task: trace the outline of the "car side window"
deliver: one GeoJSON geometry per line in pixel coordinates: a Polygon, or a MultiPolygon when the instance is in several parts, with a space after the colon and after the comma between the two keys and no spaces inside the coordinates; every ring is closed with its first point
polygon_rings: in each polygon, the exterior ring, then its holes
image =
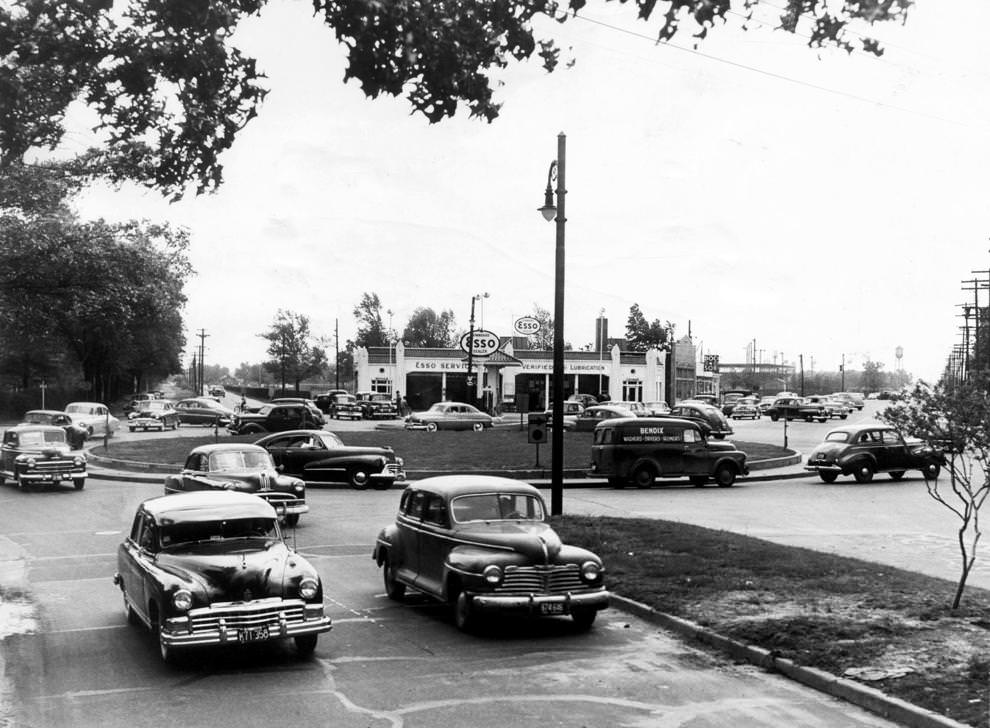
{"type": "Polygon", "coordinates": [[[882,437],[884,445],[902,445],[903,441],[899,433],[893,430],[882,431],[882,437]]]}
{"type": "Polygon", "coordinates": [[[157,530],[151,518],[145,515],[140,531],[138,543],[141,548],[150,552],[157,552],[157,530]]]}
{"type": "Polygon", "coordinates": [[[692,429],[685,429],[683,432],[683,441],[686,443],[692,443],[700,441],[701,438],[698,435],[697,431],[692,429]]]}
{"type": "Polygon", "coordinates": [[[445,501],[441,496],[433,494],[429,497],[426,502],[424,521],[439,526],[445,527],[449,526],[449,519],[445,501]]]}
{"type": "Polygon", "coordinates": [[[144,519],[143,513],[139,512],[136,515],[132,524],[132,528],[130,534],[130,539],[136,543],[139,543],[140,534],[144,519]]]}
{"type": "Polygon", "coordinates": [[[412,518],[418,519],[422,519],[425,510],[426,494],[420,491],[414,491],[407,502],[406,514],[412,518]]]}

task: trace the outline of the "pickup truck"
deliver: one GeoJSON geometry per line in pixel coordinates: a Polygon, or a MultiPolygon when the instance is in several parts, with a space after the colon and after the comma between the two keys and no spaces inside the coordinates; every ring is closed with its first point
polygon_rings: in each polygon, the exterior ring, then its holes
{"type": "Polygon", "coordinates": [[[802,419],[809,422],[816,421],[824,423],[830,418],[823,405],[811,403],[800,397],[778,397],[765,413],[775,422],[782,418],[786,420],[802,419]]]}

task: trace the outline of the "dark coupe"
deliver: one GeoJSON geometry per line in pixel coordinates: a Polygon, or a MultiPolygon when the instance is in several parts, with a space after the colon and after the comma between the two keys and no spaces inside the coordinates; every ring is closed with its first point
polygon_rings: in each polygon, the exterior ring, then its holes
{"type": "Polygon", "coordinates": [[[907,441],[892,427],[877,423],[844,426],[829,432],[822,443],[817,445],[809,457],[805,469],[817,472],[822,481],[832,483],[841,475],[853,475],[857,483],[869,483],[876,472],[886,472],[894,480],[901,480],[907,470],[920,470],[926,479],[938,479],[944,454],[921,441],[907,441]]]}
{"type": "Polygon", "coordinates": [[[129,535],[118,549],[114,583],[121,589],[128,623],[143,623],[157,635],[161,657],[169,663],[180,649],[213,645],[235,645],[292,638],[301,655],[313,653],[320,633],[331,630],[331,619],[324,615],[322,583],[317,572],[306,560],[283,542],[274,509],[262,499],[243,493],[222,491],[192,493],[152,498],[139,505],[129,535]]]}
{"type": "Polygon", "coordinates": [[[404,480],[403,460],[397,457],[391,447],[362,447],[345,445],[335,433],[321,430],[296,430],[266,436],[255,443],[269,452],[277,467],[283,474],[297,477],[309,483],[344,482],[356,489],[364,489],[370,486],[376,489],[387,489],[397,480],[404,480]]]}
{"type": "Polygon", "coordinates": [[[511,479],[491,476],[455,475],[423,479],[406,487],[402,494],[396,521],[379,532],[372,557],[382,567],[386,593],[391,599],[402,600],[408,586],[453,606],[455,623],[462,630],[471,630],[485,614],[511,614],[537,616],[569,615],[580,629],[591,628],[598,611],[607,607],[610,597],[604,586],[604,568],[600,558],[588,550],[563,544],[551,525],[541,494],[533,486],[511,479]]]}
{"type": "Polygon", "coordinates": [[[166,494],[207,490],[235,490],[254,494],[269,502],[283,514],[287,525],[292,526],[297,523],[301,514],[309,511],[305,496],[305,483],[298,478],[280,474],[267,450],[257,445],[242,443],[220,443],[195,447],[188,456],[184,467],[180,474],[166,476],[164,488],[166,494]]]}

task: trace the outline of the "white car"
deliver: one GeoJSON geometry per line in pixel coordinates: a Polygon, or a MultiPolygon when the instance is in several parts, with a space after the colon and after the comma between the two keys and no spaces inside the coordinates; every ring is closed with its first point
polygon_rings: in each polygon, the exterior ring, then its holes
{"type": "Polygon", "coordinates": [[[72,418],[73,423],[85,428],[90,437],[107,435],[112,436],[119,427],[119,420],[110,413],[107,406],[99,403],[89,402],[74,402],[67,405],[64,411],[72,418]]]}

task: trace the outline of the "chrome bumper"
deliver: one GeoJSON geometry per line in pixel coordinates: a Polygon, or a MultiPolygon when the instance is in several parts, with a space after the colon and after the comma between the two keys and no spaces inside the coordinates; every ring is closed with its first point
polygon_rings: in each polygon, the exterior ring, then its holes
{"type": "MultiPolygon", "coordinates": [[[[570,614],[574,608],[589,608],[600,610],[609,607],[610,592],[603,590],[597,592],[557,595],[541,595],[531,594],[523,596],[484,594],[475,594],[471,596],[471,603],[473,608],[485,611],[522,613],[531,615],[552,614],[570,614]],[[562,605],[563,611],[544,611],[544,605],[562,605]]],[[[546,609],[553,610],[552,606],[546,609]]]]}
{"type": "MultiPolygon", "coordinates": [[[[215,629],[203,630],[195,632],[189,632],[189,618],[170,618],[160,631],[161,643],[169,647],[206,646],[215,645],[241,644],[238,635],[239,629],[229,628],[222,625],[215,629]]],[[[312,605],[307,610],[305,619],[301,621],[290,621],[280,618],[276,623],[268,625],[268,639],[259,641],[269,641],[327,632],[333,628],[330,617],[324,615],[322,605],[312,605]]]]}

